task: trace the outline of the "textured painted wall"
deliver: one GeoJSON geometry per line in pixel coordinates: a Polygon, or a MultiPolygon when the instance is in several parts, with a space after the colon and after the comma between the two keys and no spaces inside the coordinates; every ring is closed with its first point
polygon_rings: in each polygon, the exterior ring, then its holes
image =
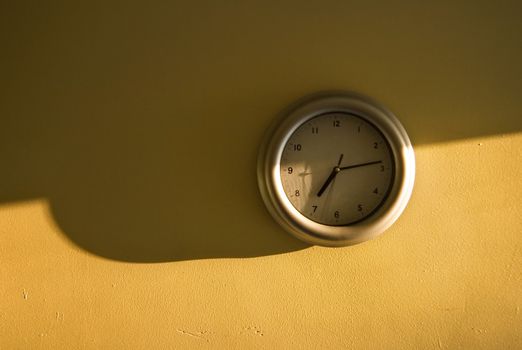
{"type": "Polygon", "coordinates": [[[521,4],[517,2],[439,2],[430,5],[414,2],[301,1],[209,3],[107,3],[0,4],[0,155],[4,165],[0,174],[0,349],[279,348],[352,348],[385,349],[454,348],[522,349],[522,209],[522,44],[521,4]],[[267,126],[281,109],[301,96],[324,89],[356,90],[382,102],[398,115],[414,143],[417,160],[416,186],[408,208],[398,222],[380,238],[352,247],[333,249],[305,246],[281,230],[271,219],[258,195],[255,170],[258,145],[267,126]]]}

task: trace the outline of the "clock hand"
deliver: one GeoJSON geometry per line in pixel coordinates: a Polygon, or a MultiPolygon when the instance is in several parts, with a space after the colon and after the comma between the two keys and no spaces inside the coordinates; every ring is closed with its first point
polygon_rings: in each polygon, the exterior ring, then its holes
{"type": "Polygon", "coordinates": [[[340,160],[337,166],[333,168],[333,169],[326,181],[320,189],[317,195],[319,197],[320,197],[330,184],[338,173],[343,170],[353,169],[354,168],[372,165],[382,163],[382,160],[370,162],[357,164],[343,167],[339,167],[340,163],[342,159],[343,155],[341,154],[340,160]]]}
{"type": "Polygon", "coordinates": [[[335,166],[329,176],[317,194],[318,197],[320,197],[329,185],[333,180],[337,174],[340,170],[339,167],[335,166]]]}
{"type": "Polygon", "coordinates": [[[344,155],[342,154],[341,154],[338,162],[337,167],[340,167],[340,165],[342,161],[344,155]]]}
{"type": "Polygon", "coordinates": [[[332,171],[323,185],[317,194],[317,195],[319,198],[328,187],[335,177],[340,170],[339,166],[340,166],[341,163],[343,158],[343,154],[341,154],[337,165],[332,170],[332,171]]]}
{"type": "Polygon", "coordinates": [[[372,165],[382,163],[381,159],[380,161],[376,161],[364,163],[357,164],[348,166],[342,167],[339,168],[339,171],[344,170],[360,167],[372,165]]]}

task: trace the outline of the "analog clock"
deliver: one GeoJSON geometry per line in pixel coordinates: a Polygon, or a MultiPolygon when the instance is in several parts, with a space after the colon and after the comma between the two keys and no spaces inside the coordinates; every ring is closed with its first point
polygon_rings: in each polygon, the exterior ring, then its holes
{"type": "Polygon", "coordinates": [[[272,216],[289,232],[309,243],[328,246],[343,246],[365,241],[385,231],[402,213],[411,195],[415,172],[415,163],[413,150],[406,132],[394,115],[379,104],[365,97],[355,94],[337,94],[318,94],[301,101],[286,110],[269,131],[260,151],[258,163],[258,182],[263,199],[272,216]]]}

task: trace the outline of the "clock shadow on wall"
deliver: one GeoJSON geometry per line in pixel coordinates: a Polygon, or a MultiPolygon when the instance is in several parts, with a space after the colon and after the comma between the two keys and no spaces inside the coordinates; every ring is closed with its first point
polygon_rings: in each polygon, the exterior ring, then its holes
{"type": "Polygon", "coordinates": [[[34,105],[12,117],[1,131],[4,148],[4,159],[8,159],[9,168],[3,172],[3,183],[9,185],[1,199],[7,201],[45,197],[50,201],[53,218],[66,236],[83,249],[109,259],[136,262],[156,262],[206,258],[263,256],[302,249],[307,246],[281,230],[269,216],[258,194],[256,174],[257,147],[266,126],[261,120],[246,122],[249,111],[237,100],[233,109],[209,98],[203,107],[186,96],[179,107],[171,107],[172,99],[156,101],[156,110],[149,105],[117,98],[111,101],[101,99],[92,104],[72,97],[68,102],[49,101],[57,97],[49,95],[44,99],[53,106],[53,113],[38,103],[45,115],[37,115],[34,105]]]}

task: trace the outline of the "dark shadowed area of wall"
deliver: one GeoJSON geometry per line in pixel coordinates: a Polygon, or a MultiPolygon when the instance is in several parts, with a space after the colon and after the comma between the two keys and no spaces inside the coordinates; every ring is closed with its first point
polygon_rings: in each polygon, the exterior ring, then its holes
{"type": "Polygon", "coordinates": [[[111,259],[135,262],[155,262],[220,257],[246,257],[267,255],[302,249],[306,246],[287,235],[269,218],[256,189],[256,155],[263,133],[279,111],[298,98],[317,91],[334,89],[357,91],[379,100],[396,114],[409,133],[415,146],[522,131],[522,27],[520,2],[453,4],[412,2],[350,5],[347,1],[329,1],[313,4],[294,2],[267,4],[209,2],[202,7],[169,2],[145,6],[134,1],[117,4],[64,2],[0,5],[0,119],[0,155],[4,165],[0,175],[0,203],[42,197],[49,198],[56,222],[67,237],[88,252],[111,259]]]}

